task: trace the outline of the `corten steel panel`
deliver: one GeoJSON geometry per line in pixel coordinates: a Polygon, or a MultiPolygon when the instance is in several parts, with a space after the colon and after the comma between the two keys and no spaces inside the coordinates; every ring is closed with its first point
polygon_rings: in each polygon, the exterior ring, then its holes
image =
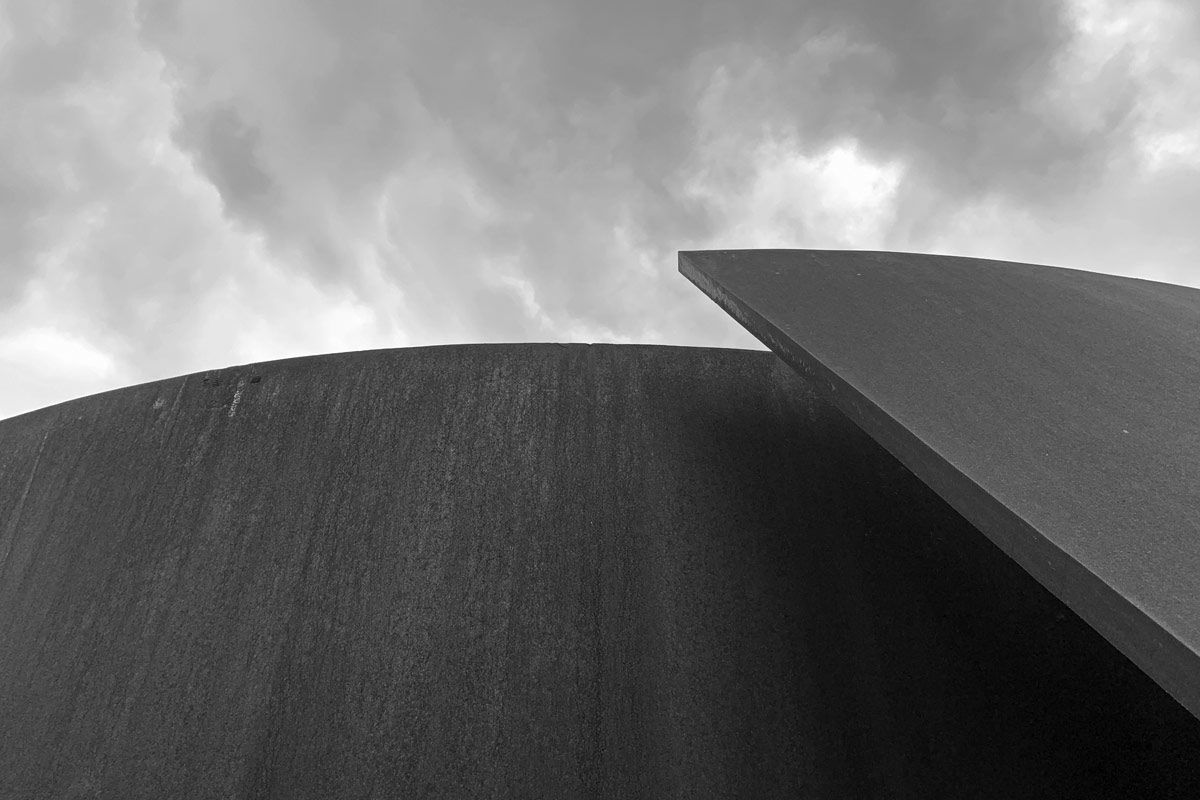
{"type": "Polygon", "coordinates": [[[865,251],[748,250],[680,252],[680,271],[798,371],[1032,574],[1196,714],[1200,709],[1200,290],[1067,269],[968,258],[865,251]]]}
{"type": "Polygon", "coordinates": [[[770,353],[633,346],[492,345],[381,351],[249,365],[101,394],[0,422],[0,798],[348,797],[831,797],[1198,796],[1199,723],[770,353]]]}

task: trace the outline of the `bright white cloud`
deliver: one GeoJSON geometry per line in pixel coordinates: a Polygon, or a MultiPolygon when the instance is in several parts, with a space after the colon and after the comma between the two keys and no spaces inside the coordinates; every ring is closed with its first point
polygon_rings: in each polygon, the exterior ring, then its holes
{"type": "Polygon", "coordinates": [[[75,376],[85,383],[108,378],[116,372],[116,365],[111,356],[82,339],[51,328],[32,327],[22,329],[0,339],[0,361],[10,366],[35,373],[40,376],[57,378],[75,376]]]}
{"type": "MultiPolygon", "coordinates": [[[[727,186],[709,187],[701,173],[688,188],[689,195],[711,206],[726,222],[712,235],[710,245],[755,248],[810,247],[824,249],[877,249],[883,245],[894,210],[896,193],[904,168],[895,162],[877,164],[861,154],[855,141],[838,142],[812,154],[806,154],[794,141],[767,140],[752,150],[750,178],[740,191],[727,186]]],[[[727,152],[724,157],[737,158],[727,152]]]]}
{"type": "Polygon", "coordinates": [[[20,327],[0,337],[0,374],[7,377],[4,391],[0,398],[0,418],[17,414],[46,403],[40,401],[46,397],[52,398],[50,402],[118,387],[128,381],[128,375],[122,372],[111,355],[79,335],[46,326],[29,325],[20,327]]]}

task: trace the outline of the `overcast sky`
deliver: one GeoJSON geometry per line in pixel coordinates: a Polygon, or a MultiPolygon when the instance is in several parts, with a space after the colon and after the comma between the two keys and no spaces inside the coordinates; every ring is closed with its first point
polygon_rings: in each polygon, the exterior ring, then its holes
{"type": "Polygon", "coordinates": [[[565,341],[761,347],[676,271],[680,249],[775,247],[911,250],[1046,263],[1200,286],[1200,20],[1196,3],[1017,0],[604,0],[0,0],[0,418],[105,389],[234,364],[322,352],[468,342],[565,341]]]}

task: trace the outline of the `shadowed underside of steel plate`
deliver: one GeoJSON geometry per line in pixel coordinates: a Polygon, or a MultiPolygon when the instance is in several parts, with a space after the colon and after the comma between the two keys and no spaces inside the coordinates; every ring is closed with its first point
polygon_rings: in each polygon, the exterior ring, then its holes
{"type": "Polygon", "coordinates": [[[1035,577],[1191,710],[1200,716],[1200,376],[1200,290],[1066,269],[965,258],[882,252],[781,250],[680,252],[680,270],[1035,577]]]}

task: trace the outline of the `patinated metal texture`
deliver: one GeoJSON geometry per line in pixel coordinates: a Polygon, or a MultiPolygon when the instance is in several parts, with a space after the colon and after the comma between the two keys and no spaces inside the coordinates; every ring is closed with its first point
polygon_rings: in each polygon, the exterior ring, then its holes
{"type": "Polygon", "coordinates": [[[887,252],[764,250],[681,252],[679,269],[1018,562],[1196,714],[1200,714],[1200,363],[1200,291],[1178,286],[1066,269],[974,259],[887,252]]]}
{"type": "Polygon", "coordinates": [[[1198,796],[1200,723],[769,352],[626,346],[492,345],[353,353],[230,368],[96,395],[0,422],[0,798],[831,797],[1198,796]]]}

